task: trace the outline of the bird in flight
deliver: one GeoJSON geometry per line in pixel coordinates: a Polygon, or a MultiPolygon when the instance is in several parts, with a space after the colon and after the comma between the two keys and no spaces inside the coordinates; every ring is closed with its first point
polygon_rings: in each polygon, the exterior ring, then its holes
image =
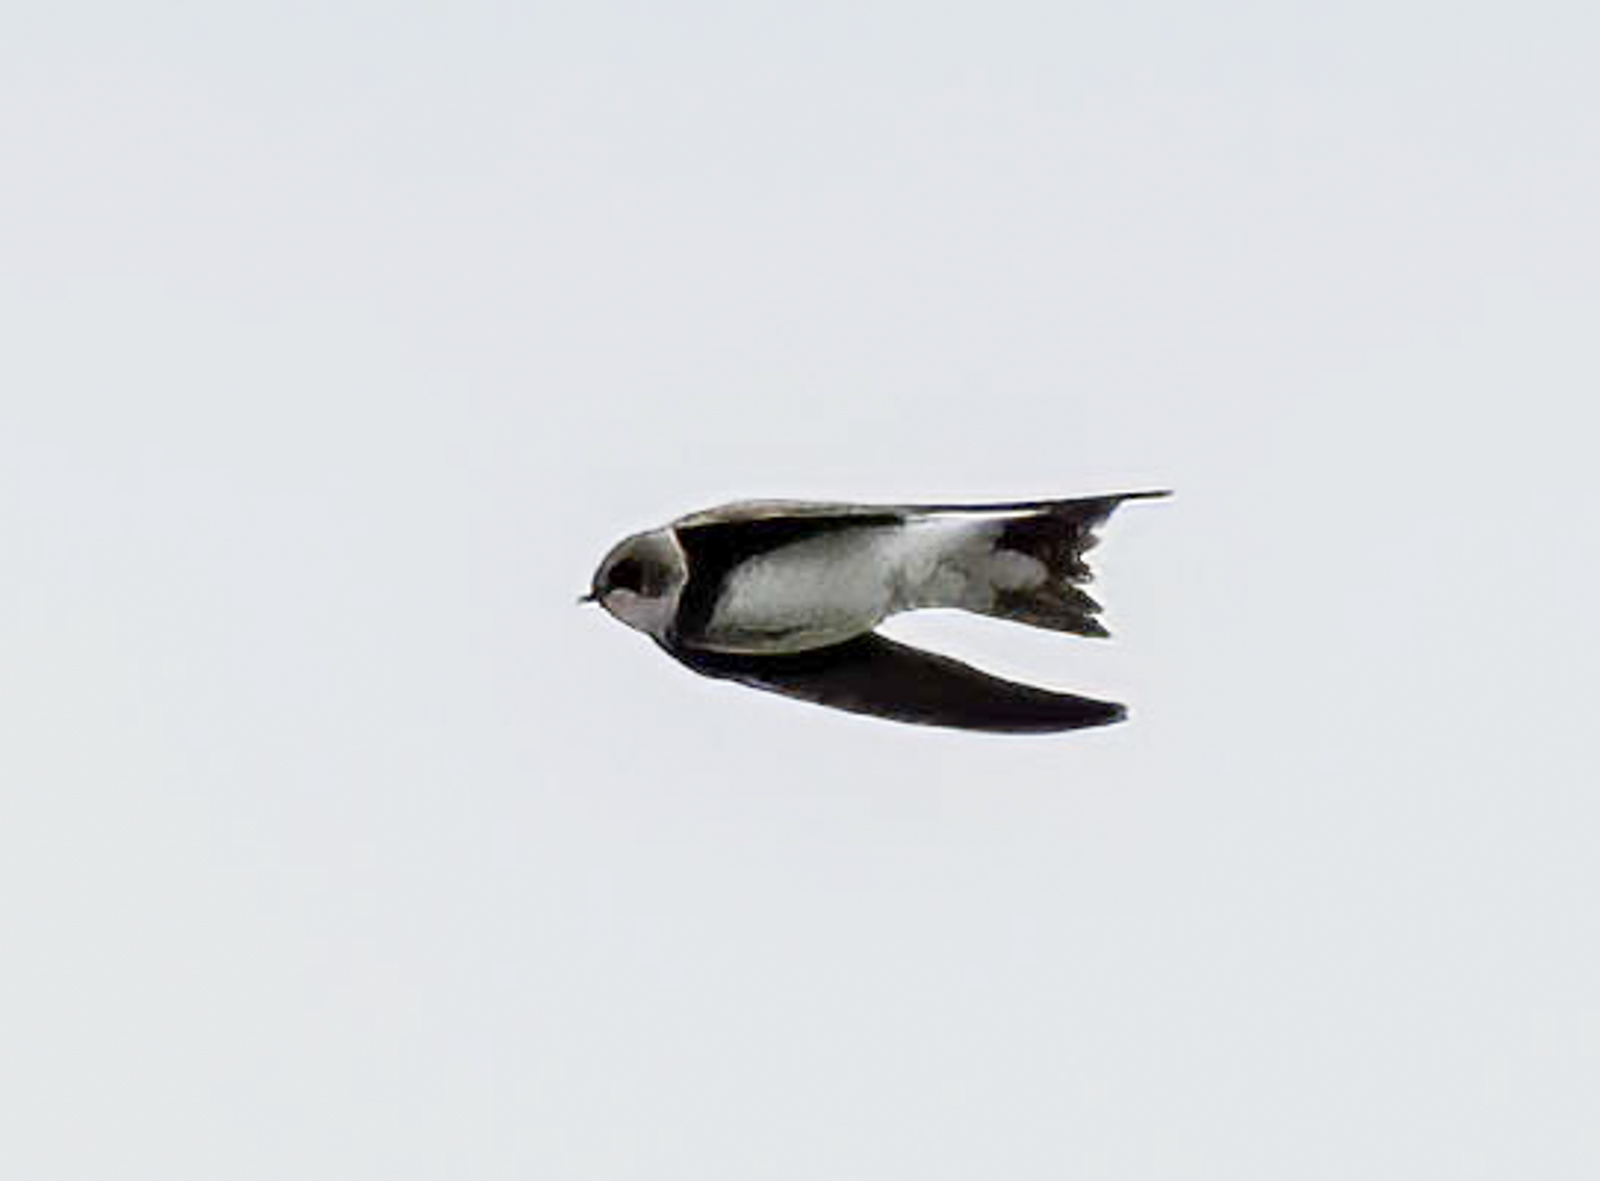
{"type": "Polygon", "coordinates": [[[1126,715],[1122,705],[1003,680],[952,659],[887,639],[873,630],[891,615],[927,608],[954,608],[1082,636],[1105,636],[1097,604],[1081,587],[1092,578],[1083,556],[1096,540],[1093,532],[1123,501],[1163,497],[1163,490],[1070,499],[974,505],[878,506],[790,501],[745,501],[697,512],[619,542],[602,561],[582,602],[597,602],[618,620],[652,637],[663,650],[693,671],[839,709],[910,723],[997,732],[1057,732],[1117,722],[1126,715]]]}

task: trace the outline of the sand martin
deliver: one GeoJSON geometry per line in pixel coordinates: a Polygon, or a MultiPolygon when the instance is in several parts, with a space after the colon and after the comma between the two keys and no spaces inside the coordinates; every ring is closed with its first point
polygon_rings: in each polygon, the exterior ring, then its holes
{"type": "Polygon", "coordinates": [[[1096,541],[1093,531],[1124,500],[1163,497],[1166,492],[1137,492],[1076,499],[977,505],[876,506],[788,501],[744,501],[692,514],[618,543],[603,559],[583,600],[599,602],[611,615],[647,635],[692,671],[836,708],[911,723],[1001,732],[1053,732],[1116,722],[1126,715],[1121,705],[1003,680],[946,657],[891,641],[872,630],[892,614],[927,608],[955,608],[1083,636],[1105,636],[1097,604],[1081,587],[1092,578],[1082,556],[1096,541]]]}

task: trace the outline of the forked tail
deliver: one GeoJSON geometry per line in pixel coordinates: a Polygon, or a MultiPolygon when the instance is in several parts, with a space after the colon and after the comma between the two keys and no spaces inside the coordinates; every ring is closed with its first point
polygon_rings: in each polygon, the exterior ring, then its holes
{"type": "Polygon", "coordinates": [[[1148,491],[1069,500],[1037,502],[1005,506],[1018,514],[1002,522],[993,544],[992,601],[980,609],[984,613],[1034,626],[1086,636],[1101,637],[1110,634],[1097,618],[1102,607],[1081,587],[1093,579],[1083,555],[1099,540],[1093,531],[1125,500],[1167,497],[1168,491],[1148,491]]]}

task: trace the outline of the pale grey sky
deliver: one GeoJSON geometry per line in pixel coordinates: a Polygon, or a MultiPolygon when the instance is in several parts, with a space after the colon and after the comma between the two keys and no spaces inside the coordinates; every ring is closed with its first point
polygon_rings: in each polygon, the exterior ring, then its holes
{"type": "Polygon", "coordinates": [[[1594,405],[1600,370],[1600,15],[1585,4],[469,4],[11,5],[0,21],[0,537],[0,1112],[0,1174],[22,1178],[547,1178],[551,1181],[1119,1181],[1594,1177],[1600,1169],[1600,812],[1592,724],[1597,680],[1594,405]],[[1179,495],[1119,512],[1097,554],[1114,641],[1096,644],[962,617],[906,620],[896,631],[1006,674],[1129,702],[1133,720],[1104,732],[1019,740],[897,728],[696,679],[574,597],[618,536],[735,496],[1005,500],[1151,486],[1179,495]]]}

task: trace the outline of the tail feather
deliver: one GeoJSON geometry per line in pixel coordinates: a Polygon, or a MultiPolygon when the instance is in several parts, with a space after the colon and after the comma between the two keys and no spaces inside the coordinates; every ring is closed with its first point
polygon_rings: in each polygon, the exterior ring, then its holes
{"type": "Polygon", "coordinates": [[[1166,496],[1167,492],[1144,492],[1014,506],[1025,513],[1004,522],[993,544],[995,558],[1004,562],[1010,554],[1029,559],[1033,578],[995,580],[993,600],[984,613],[1035,626],[1090,637],[1104,637],[1110,634],[1097,617],[1102,607],[1080,586],[1093,578],[1084,556],[1098,541],[1093,531],[1125,500],[1166,496]]]}

